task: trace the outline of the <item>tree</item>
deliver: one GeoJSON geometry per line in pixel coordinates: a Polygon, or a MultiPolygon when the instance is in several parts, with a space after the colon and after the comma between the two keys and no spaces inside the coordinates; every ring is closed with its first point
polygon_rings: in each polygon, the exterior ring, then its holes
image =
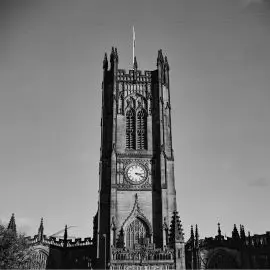
{"type": "Polygon", "coordinates": [[[37,260],[38,256],[37,252],[33,248],[29,246],[26,239],[24,235],[16,232],[16,229],[14,230],[4,226],[4,225],[0,224],[0,269],[18,269],[35,268],[39,268],[39,261],[37,260]]]}

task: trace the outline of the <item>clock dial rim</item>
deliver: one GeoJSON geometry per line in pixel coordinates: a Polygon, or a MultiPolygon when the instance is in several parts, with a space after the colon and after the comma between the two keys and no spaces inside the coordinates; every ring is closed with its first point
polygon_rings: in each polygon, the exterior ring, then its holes
{"type": "Polygon", "coordinates": [[[127,180],[131,183],[137,185],[142,183],[146,180],[148,176],[148,172],[145,166],[140,163],[132,163],[128,165],[125,170],[125,175],[127,180]],[[144,176],[140,179],[142,180],[133,180],[129,173],[131,168],[133,167],[138,167],[144,171],[144,176]]]}

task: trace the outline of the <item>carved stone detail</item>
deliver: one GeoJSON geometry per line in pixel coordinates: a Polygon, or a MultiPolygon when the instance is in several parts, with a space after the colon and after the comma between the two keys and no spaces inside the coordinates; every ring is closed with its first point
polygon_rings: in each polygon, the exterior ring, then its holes
{"type": "Polygon", "coordinates": [[[152,235],[152,228],[151,224],[146,217],[142,212],[139,206],[138,200],[138,196],[136,192],[135,196],[135,200],[133,208],[131,212],[124,222],[123,221],[123,225],[121,226],[125,232],[125,230],[128,224],[130,224],[134,219],[139,218],[147,225],[149,231],[149,235],[152,235]]]}
{"type": "Polygon", "coordinates": [[[119,159],[117,163],[117,187],[118,189],[127,190],[151,190],[152,186],[152,162],[151,160],[137,159],[119,159]],[[128,180],[125,172],[127,168],[131,164],[135,164],[133,163],[141,165],[147,170],[147,176],[145,180],[141,183],[137,184],[133,184],[128,180]]]}

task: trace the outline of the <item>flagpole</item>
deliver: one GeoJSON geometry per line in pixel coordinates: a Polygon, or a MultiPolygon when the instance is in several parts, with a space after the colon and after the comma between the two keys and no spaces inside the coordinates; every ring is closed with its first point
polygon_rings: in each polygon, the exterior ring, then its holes
{"type": "Polygon", "coordinates": [[[132,45],[133,53],[133,57],[132,62],[134,66],[135,49],[135,34],[134,25],[133,28],[133,40],[132,45]]]}

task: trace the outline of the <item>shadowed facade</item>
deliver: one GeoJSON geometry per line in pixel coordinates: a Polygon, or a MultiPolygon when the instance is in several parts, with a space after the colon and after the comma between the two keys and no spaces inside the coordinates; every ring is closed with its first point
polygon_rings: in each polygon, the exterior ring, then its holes
{"type": "Polygon", "coordinates": [[[167,59],[159,49],[157,60],[157,69],[143,72],[139,70],[136,58],[134,58],[133,70],[127,71],[118,67],[119,58],[116,47],[111,50],[109,62],[105,53],[103,64],[102,102],[101,136],[99,204],[96,220],[96,230],[98,267],[117,269],[129,266],[143,265],[149,269],[156,267],[185,269],[184,241],[181,223],[177,214],[174,172],[174,163],[171,128],[171,106],[170,99],[169,66],[167,59]]]}

